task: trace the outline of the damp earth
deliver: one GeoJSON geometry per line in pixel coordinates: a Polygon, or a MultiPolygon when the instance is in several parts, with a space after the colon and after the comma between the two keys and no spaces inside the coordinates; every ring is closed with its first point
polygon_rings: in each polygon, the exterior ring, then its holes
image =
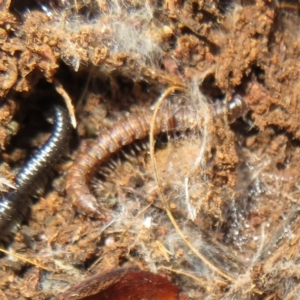
{"type": "Polygon", "coordinates": [[[108,299],[115,295],[122,299],[298,299],[300,295],[299,248],[300,142],[300,98],[299,81],[300,69],[299,4],[295,1],[194,1],[90,0],[16,1],[2,0],[0,4],[0,146],[1,150],[0,185],[3,195],[12,191],[16,174],[25,163],[48,139],[54,125],[48,107],[53,100],[69,104],[69,114],[74,109],[77,123],[59,161],[45,171],[49,181],[33,193],[30,211],[11,242],[1,245],[8,252],[0,255],[0,299],[108,299]],[[150,124],[149,136],[122,147],[92,167],[85,179],[100,211],[95,215],[84,214],[74,206],[66,189],[69,184],[68,173],[77,157],[88,160],[85,153],[101,135],[111,136],[116,125],[134,115],[153,114],[158,110],[167,118],[183,108],[197,113],[202,121],[192,128],[159,133],[152,140],[150,124]],[[238,95],[248,107],[235,121],[230,114],[230,106],[238,95]],[[216,114],[212,108],[225,107],[223,114],[216,114]]]}

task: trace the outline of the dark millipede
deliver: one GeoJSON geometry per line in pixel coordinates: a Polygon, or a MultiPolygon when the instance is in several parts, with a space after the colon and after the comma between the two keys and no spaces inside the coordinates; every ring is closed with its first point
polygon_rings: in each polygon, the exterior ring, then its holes
{"type": "Polygon", "coordinates": [[[53,109],[55,118],[54,128],[52,134],[46,142],[27,162],[20,171],[16,177],[16,190],[4,196],[0,202],[0,229],[1,235],[0,240],[7,242],[16,231],[24,219],[31,203],[30,198],[39,186],[41,178],[45,178],[46,174],[49,169],[60,157],[68,141],[71,127],[68,113],[65,108],[59,105],[55,105],[53,109]]]}
{"type": "MultiPolygon", "coordinates": [[[[88,181],[96,167],[100,165],[104,160],[124,146],[129,144],[136,140],[143,139],[148,135],[152,116],[152,112],[144,112],[137,115],[133,115],[124,120],[118,121],[111,130],[101,133],[91,146],[81,145],[79,156],[76,158],[68,172],[66,183],[66,190],[73,204],[80,213],[95,217],[101,217],[101,215],[97,201],[90,191],[88,185],[88,181]]],[[[164,132],[178,131],[184,131],[195,128],[201,124],[201,119],[198,112],[192,108],[187,107],[183,108],[177,108],[172,111],[163,111],[159,112],[156,118],[154,126],[154,135],[164,132]]],[[[226,115],[229,122],[232,122],[246,113],[248,109],[246,102],[237,94],[232,101],[227,105],[213,105],[210,107],[213,117],[217,117],[222,115],[226,115]]]]}

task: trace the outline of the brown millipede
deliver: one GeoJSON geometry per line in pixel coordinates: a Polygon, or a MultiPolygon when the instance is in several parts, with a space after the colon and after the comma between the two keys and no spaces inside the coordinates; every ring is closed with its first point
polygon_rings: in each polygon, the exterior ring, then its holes
{"type": "MultiPolygon", "coordinates": [[[[88,147],[84,144],[81,145],[80,153],[69,170],[67,176],[66,190],[73,204],[80,213],[95,217],[100,217],[101,215],[96,199],[92,194],[88,186],[88,181],[97,166],[99,166],[106,159],[115,152],[119,150],[124,146],[129,144],[136,140],[143,139],[148,135],[152,116],[152,112],[143,112],[137,115],[130,115],[127,119],[116,122],[113,128],[108,131],[104,132],[88,147]]],[[[198,127],[201,123],[201,119],[198,112],[192,108],[187,107],[183,108],[176,108],[170,114],[170,111],[161,111],[157,116],[154,126],[154,135],[161,133],[175,131],[179,132],[198,127]]],[[[212,116],[216,117],[224,114],[228,116],[228,121],[232,122],[237,118],[244,115],[248,111],[247,104],[240,96],[236,95],[232,101],[227,105],[211,105],[212,116]]]]}

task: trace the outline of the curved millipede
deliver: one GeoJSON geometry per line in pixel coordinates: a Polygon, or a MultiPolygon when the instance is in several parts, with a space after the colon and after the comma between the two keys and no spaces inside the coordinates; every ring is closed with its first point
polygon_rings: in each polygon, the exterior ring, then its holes
{"type": "Polygon", "coordinates": [[[24,219],[31,203],[30,198],[39,186],[41,178],[45,178],[47,172],[50,168],[60,157],[68,141],[71,129],[68,112],[62,106],[56,105],[54,109],[55,120],[53,132],[44,145],[30,158],[17,175],[15,180],[16,184],[16,190],[4,196],[0,201],[0,229],[1,235],[0,239],[7,242],[16,231],[24,219]]]}
{"type": "MultiPolygon", "coordinates": [[[[92,194],[88,186],[88,181],[96,168],[106,159],[115,152],[119,150],[124,146],[129,144],[136,140],[144,139],[149,132],[152,116],[152,112],[144,112],[137,115],[133,115],[124,120],[118,121],[110,131],[104,132],[96,139],[92,145],[88,147],[84,144],[81,145],[80,153],[67,173],[66,190],[73,204],[80,213],[95,217],[101,217],[100,210],[96,199],[92,194]]],[[[156,118],[154,126],[154,135],[161,133],[175,131],[179,132],[198,127],[201,123],[198,112],[192,108],[177,108],[172,111],[174,112],[164,111],[159,112],[156,118]]],[[[226,115],[229,122],[233,122],[237,118],[242,116],[247,112],[248,108],[246,103],[240,96],[236,95],[233,100],[227,105],[211,105],[211,111],[214,118],[222,115],[226,115]]]]}

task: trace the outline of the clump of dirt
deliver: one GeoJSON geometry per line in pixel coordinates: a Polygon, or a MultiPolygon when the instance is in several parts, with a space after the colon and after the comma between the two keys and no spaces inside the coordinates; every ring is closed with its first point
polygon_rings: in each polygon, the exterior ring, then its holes
{"type": "Polygon", "coordinates": [[[55,85],[60,83],[72,99],[78,123],[70,142],[70,150],[59,164],[53,168],[45,194],[36,198],[29,214],[8,249],[27,260],[4,254],[0,259],[0,294],[3,299],[52,299],[74,284],[82,282],[88,285],[88,277],[122,266],[130,268],[134,266],[162,275],[173,281],[191,299],[297,299],[300,292],[298,214],[300,152],[299,148],[300,124],[298,115],[300,94],[298,87],[300,43],[297,33],[299,23],[298,4],[263,1],[232,2],[214,1],[105,1],[83,0],[66,2],[66,1],[2,1],[0,9],[0,133],[2,190],[7,192],[19,168],[34,151],[46,140],[51,128],[47,121],[46,104],[56,98],[55,85]],[[188,107],[198,111],[204,123],[196,129],[161,134],[156,137],[155,154],[157,183],[154,176],[153,161],[150,157],[148,139],[134,142],[91,170],[90,189],[98,201],[104,218],[98,219],[79,214],[65,191],[67,172],[82,146],[90,147],[98,135],[113,128],[116,121],[145,110],[151,110],[159,98],[169,87],[176,91],[163,99],[160,109],[167,111],[188,107]],[[247,114],[230,125],[226,114],[217,117],[209,108],[230,102],[238,93],[248,105],[247,114]],[[170,214],[178,224],[176,228],[170,214]]]}

